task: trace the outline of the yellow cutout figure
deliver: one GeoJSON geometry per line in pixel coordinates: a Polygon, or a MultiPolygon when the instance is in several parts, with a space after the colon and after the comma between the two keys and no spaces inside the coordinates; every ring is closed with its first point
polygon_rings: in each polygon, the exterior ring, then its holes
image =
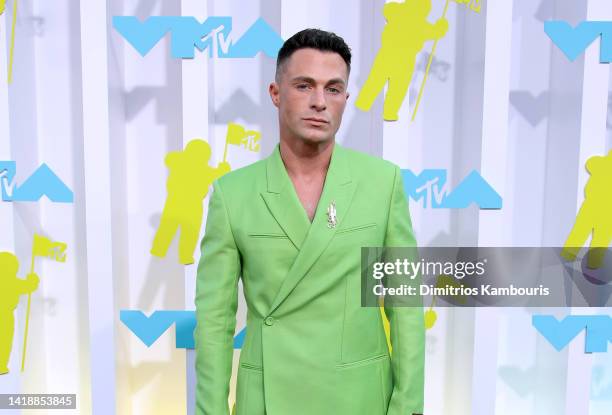
{"type": "Polygon", "coordinates": [[[587,268],[598,269],[603,265],[606,251],[612,241],[612,150],[605,156],[595,156],[588,159],[585,167],[591,176],[585,187],[585,198],[577,215],[575,223],[561,253],[562,257],[570,261],[574,260],[589,236],[592,236],[587,262],[587,268]]]}
{"type": "Polygon", "coordinates": [[[398,119],[398,113],[410,84],[416,64],[417,55],[423,48],[426,41],[431,40],[437,40],[443,37],[448,31],[448,21],[444,18],[438,19],[435,24],[428,23],[427,18],[431,10],[431,0],[407,0],[402,3],[386,3],[382,12],[387,22],[382,33],[381,48],[376,56],[368,77],[359,94],[356,101],[356,106],[363,111],[368,111],[379,93],[388,81],[388,90],[384,101],[383,118],[388,121],[394,121],[398,119]]]}
{"type": "Polygon", "coordinates": [[[164,257],[175,234],[180,226],[179,253],[179,259],[182,264],[186,265],[194,263],[193,254],[197,244],[203,215],[203,201],[206,196],[213,181],[231,170],[229,163],[222,161],[216,169],[208,165],[211,155],[210,145],[206,141],[199,139],[194,139],[188,143],[184,151],[170,152],[165,159],[165,163],[169,171],[167,182],[167,197],[157,232],[154,239],[151,254],[158,257],[164,257]]]}
{"type": "Polygon", "coordinates": [[[0,375],[9,373],[8,362],[10,357],[14,334],[15,323],[14,318],[14,311],[18,305],[20,296],[25,294],[29,294],[37,289],[39,282],[39,277],[34,273],[28,274],[25,280],[18,278],[17,274],[19,267],[19,263],[17,257],[11,253],[7,252],[0,252],[0,375]]]}
{"type": "Polygon", "coordinates": [[[390,337],[390,324],[388,319],[384,310],[384,305],[381,305],[380,308],[381,317],[383,322],[384,331],[386,336],[388,348],[390,354],[392,351],[392,347],[390,337]]]}
{"type": "MultiPolygon", "coordinates": [[[[435,287],[439,289],[443,288],[452,287],[459,289],[465,285],[460,283],[451,275],[439,275],[435,287]]],[[[429,310],[426,311],[424,316],[425,318],[425,327],[427,331],[433,328],[437,320],[437,313],[434,309],[436,299],[436,295],[434,295],[429,310]]],[[[466,297],[463,295],[458,295],[456,296],[451,296],[452,298],[457,299],[459,304],[466,304],[466,297]]]]}
{"type": "Polygon", "coordinates": [[[3,14],[5,10],[6,0],[0,0],[0,15],[2,15],[3,14]]]}

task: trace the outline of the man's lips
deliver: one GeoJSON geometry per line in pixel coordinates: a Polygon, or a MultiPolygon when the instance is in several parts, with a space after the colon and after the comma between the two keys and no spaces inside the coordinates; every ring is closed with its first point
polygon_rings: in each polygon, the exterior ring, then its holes
{"type": "Polygon", "coordinates": [[[329,123],[327,120],[319,118],[309,117],[307,118],[303,118],[303,120],[318,123],[325,124],[329,123]]]}

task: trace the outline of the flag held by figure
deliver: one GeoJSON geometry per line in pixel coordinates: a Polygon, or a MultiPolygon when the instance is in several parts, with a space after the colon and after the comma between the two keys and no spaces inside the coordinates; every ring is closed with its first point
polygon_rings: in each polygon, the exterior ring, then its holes
{"type": "Polygon", "coordinates": [[[260,145],[261,133],[253,130],[247,130],[241,125],[234,123],[229,123],[227,133],[223,161],[226,161],[227,151],[228,145],[244,146],[244,148],[250,151],[256,152],[260,151],[260,145]]]}
{"type": "MultiPolygon", "coordinates": [[[[67,244],[60,242],[55,242],[46,237],[36,234],[34,234],[32,250],[30,273],[34,273],[35,257],[42,257],[51,259],[57,262],[66,262],[66,254],[67,244]]],[[[22,361],[21,370],[23,373],[25,366],[25,358],[26,354],[29,320],[31,301],[31,292],[28,296],[25,327],[24,330],[24,339],[22,353],[22,361]]]]}

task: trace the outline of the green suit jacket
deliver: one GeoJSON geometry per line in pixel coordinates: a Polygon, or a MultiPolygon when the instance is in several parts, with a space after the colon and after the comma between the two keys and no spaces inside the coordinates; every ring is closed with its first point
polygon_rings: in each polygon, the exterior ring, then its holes
{"type": "Polygon", "coordinates": [[[196,304],[197,322],[196,331],[197,413],[207,415],[229,415],[228,400],[238,299],[238,279],[242,278],[247,309],[247,329],[237,374],[236,415],[407,415],[423,412],[424,366],[424,320],[421,308],[385,308],[390,323],[392,352],[390,357],[380,311],[378,307],[361,307],[361,246],[416,246],[399,168],[389,162],[341,147],[336,143],[313,222],[309,220],[283,164],[278,146],[268,158],[227,174],[214,182],[197,276],[196,304]],[[337,227],[328,227],[327,208],[333,200],[336,206],[337,227]]]}

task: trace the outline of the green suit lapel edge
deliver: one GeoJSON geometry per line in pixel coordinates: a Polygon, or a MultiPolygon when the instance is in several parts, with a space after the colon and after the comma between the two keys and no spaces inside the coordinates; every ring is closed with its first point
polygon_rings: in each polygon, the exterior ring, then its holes
{"type": "Polygon", "coordinates": [[[279,146],[277,145],[273,152],[266,161],[267,191],[261,193],[264,200],[270,211],[275,219],[296,248],[299,251],[311,224],[302,205],[301,204],[286,170],[280,154],[279,146]]]}
{"type": "Polygon", "coordinates": [[[289,295],[325,250],[336,232],[341,226],[348,212],[356,186],[352,179],[347,152],[335,143],[323,189],[312,223],[308,219],[282,161],[278,144],[266,165],[268,186],[267,191],[261,193],[272,214],[289,238],[299,251],[282,284],[273,302],[270,313],[274,312],[289,295]],[[337,221],[335,227],[329,227],[327,210],[332,202],[335,202],[337,221]]]}

